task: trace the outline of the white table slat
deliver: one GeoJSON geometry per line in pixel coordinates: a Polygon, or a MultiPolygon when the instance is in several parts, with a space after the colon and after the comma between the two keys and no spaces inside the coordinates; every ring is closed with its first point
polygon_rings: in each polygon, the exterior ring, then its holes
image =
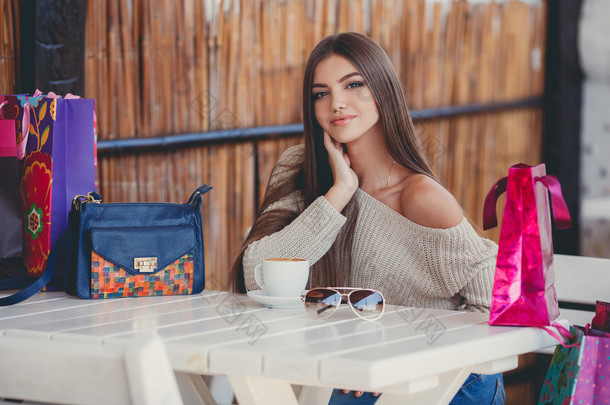
{"type": "Polygon", "coordinates": [[[290,383],[325,388],[340,387],[386,392],[383,403],[399,403],[408,397],[445,404],[470,371],[497,372],[515,367],[517,355],[553,345],[555,340],[539,328],[488,326],[489,314],[388,306],[383,317],[376,321],[362,321],[344,304],[327,320],[320,321],[309,318],[303,309],[269,309],[251,300],[245,295],[207,291],[196,296],[151,297],[131,299],[83,300],[57,292],[41,293],[23,303],[0,309],[0,351],[9,347],[2,342],[19,341],[50,347],[103,348],[111,352],[152,338],[162,342],[172,370],[182,373],[179,382],[185,396],[194,397],[205,394],[186,375],[210,374],[228,376],[242,404],[296,404],[290,383]]]}

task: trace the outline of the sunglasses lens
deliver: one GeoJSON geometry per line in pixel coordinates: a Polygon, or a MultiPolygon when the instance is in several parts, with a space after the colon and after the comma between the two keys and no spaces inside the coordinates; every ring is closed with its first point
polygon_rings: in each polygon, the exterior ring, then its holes
{"type": "Polygon", "coordinates": [[[379,292],[372,290],[359,290],[352,292],[349,296],[350,303],[355,310],[355,311],[361,318],[369,320],[374,320],[378,319],[382,316],[384,308],[384,300],[382,296],[379,292]]]}
{"type": "Polygon", "coordinates": [[[306,311],[308,315],[315,319],[325,319],[329,317],[334,313],[341,302],[341,297],[338,292],[326,289],[312,289],[307,292],[305,296],[304,305],[306,311]]]}

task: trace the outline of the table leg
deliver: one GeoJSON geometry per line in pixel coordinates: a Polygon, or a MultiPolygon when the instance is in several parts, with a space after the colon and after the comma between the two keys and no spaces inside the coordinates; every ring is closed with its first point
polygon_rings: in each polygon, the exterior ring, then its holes
{"type": "Polygon", "coordinates": [[[264,378],[239,376],[228,376],[238,401],[240,405],[298,405],[296,397],[290,383],[286,382],[269,380],[264,378]]]}
{"type": "Polygon", "coordinates": [[[470,369],[465,368],[454,371],[441,374],[439,378],[438,388],[425,390],[409,394],[398,392],[386,392],[381,395],[375,405],[401,405],[405,403],[422,404],[431,404],[442,405],[449,404],[466,379],[470,374],[470,369]]]}
{"type": "Polygon", "coordinates": [[[176,381],[178,385],[182,398],[185,404],[202,405],[217,405],[217,404],[202,376],[200,375],[189,374],[180,372],[175,372],[176,381]]]}
{"type": "Polygon", "coordinates": [[[330,398],[332,394],[333,390],[332,388],[323,387],[303,386],[299,398],[299,405],[313,405],[328,404],[330,398]]]}

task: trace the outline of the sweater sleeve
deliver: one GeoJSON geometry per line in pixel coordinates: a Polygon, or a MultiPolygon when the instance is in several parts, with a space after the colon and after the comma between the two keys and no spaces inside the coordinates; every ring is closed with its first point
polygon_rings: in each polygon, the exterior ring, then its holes
{"type": "Polygon", "coordinates": [[[291,223],[279,231],[250,244],[245,251],[243,259],[243,266],[246,289],[251,290],[259,289],[254,278],[254,269],[264,258],[275,257],[297,257],[309,260],[310,266],[319,260],[331,247],[346,220],[347,219],[329,203],[324,196],[320,196],[291,223]]]}
{"type": "Polygon", "coordinates": [[[422,247],[427,257],[427,261],[434,288],[431,294],[439,294],[439,296],[451,296],[455,294],[459,297],[459,308],[471,311],[488,312],[491,304],[491,294],[493,287],[497,249],[497,244],[490,240],[478,235],[465,217],[461,224],[453,228],[441,230],[429,230],[426,234],[426,242],[422,247]]]}
{"type": "MultiPolygon", "coordinates": [[[[249,244],[244,253],[242,262],[244,275],[244,279],[247,290],[254,290],[259,289],[254,278],[254,269],[264,258],[277,257],[297,257],[307,259],[311,266],[319,260],[331,247],[347,219],[329,203],[323,195],[319,197],[303,210],[303,199],[300,192],[296,192],[272,204],[265,211],[279,208],[292,210],[297,212],[302,211],[292,222],[279,231],[264,237],[249,244]]],[[[296,162],[302,161],[302,145],[288,149],[281,157],[273,171],[270,185],[278,181],[288,173],[290,169],[286,169],[296,162]]]]}
{"type": "Polygon", "coordinates": [[[465,286],[461,289],[459,294],[462,298],[463,307],[465,310],[477,312],[489,312],[494,281],[495,269],[497,250],[497,245],[490,241],[486,240],[489,250],[492,254],[484,260],[474,265],[473,272],[475,274],[465,286]]]}

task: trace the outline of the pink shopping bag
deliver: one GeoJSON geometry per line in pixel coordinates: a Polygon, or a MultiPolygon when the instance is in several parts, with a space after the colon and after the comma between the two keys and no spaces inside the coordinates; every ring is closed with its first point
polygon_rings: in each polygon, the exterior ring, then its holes
{"type": "Polygon", "coordinates": [[[530,166],[525,164],[518,164],[510,167],[508,176],[501,179],[493,186],[486,198],[484,209],[484,230],[497,226],[496,211],[496,202],[499,196],[506,191],[506,199],[503,213],[491,306],[489,325],[547,326],[560,315],[554,284],[552,233],[548,192],[550,191],[555,222],[558,229],[571,227],[570,215],[562,195],[560,184],[554,176],[546,175],[545,165],[530,166]]]}
{"type": "MultiPolygon", "coordinates": [[[[2,284],[1,280],[18,278],[25,276],[25,269],[22,257],[23,245],[22,231],[21,204],[19,189],[19,166],[15,124],[14,120],[5,120],[0,117],[0,231],[0,288],[2,284]]],[[[3,107],[0,103],[0,114],[3,107]]]]}

